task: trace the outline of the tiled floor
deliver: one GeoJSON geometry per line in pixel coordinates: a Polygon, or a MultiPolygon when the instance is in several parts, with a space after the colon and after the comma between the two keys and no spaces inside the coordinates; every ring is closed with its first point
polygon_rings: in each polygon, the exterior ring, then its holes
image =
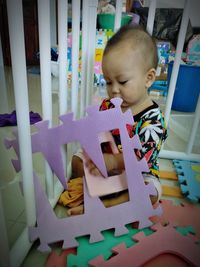
{"type": "MultiPolygon", "coordinates": [[[[0,128],[0,154],[1,158],[0,165],[0,184],[4,207],[9,244],[10,249],[26,225],[26,219],[24,209],[24,201],[20,191],[19,180],[20,174],[16,175],[10,161],[15,155],[13,151],[7,151],[3,144],[3,139],[11,134],[13,127],[0,128]]],[[[30,74],[29,72],[28,77],[29,99],[30,110],[42,114],[41,101],[40,78],[39,74],[30,74]]],[[[37,244],[34,245],[21,267],[36,267],[44,266],[44,264],[48,255],[38,252],[35,248],[37,244]]],[[[7,96],[8,104],[8,111],[7,109],[3,112],[1,106],[1,112],[4,113],[10,113],[15,109],[12,80],[11,69],[6,68],[5,76],[6,78],[7,96]]],[[[169,132],[169,140],[165,146],[169,149],[176,147],[182,152],[187,144],[186,140],[180,138],[179,133],[173,130],[173,126],[169,132]]],[[[53,123],[58,124],[58,97],[57,93],[58,83],[58,79],[52,78],[53,94],[52,93],[53,106],[53,123]]],[[[40,156],[34,156],[34,166],[39,173],[43,173],[44,167],[40,156]]],[[[172,162],[168,160],[160,159],[160,168],[163,170],[173,170],[172,162]]],[[[101,91],[96,91],[94,98],[94,102],[98,102],[100,98],[106,94],[101,87],[101,91]]],[[[156,97],[156,100],[164,110],[166,98],[161,97],[156,97]]],[[[200,150],[200,144],[196,142],[195,148],[196,152],[200,150]]],[[[57,213],[62,212],[62,209],[57,208],[57,213]]]]}

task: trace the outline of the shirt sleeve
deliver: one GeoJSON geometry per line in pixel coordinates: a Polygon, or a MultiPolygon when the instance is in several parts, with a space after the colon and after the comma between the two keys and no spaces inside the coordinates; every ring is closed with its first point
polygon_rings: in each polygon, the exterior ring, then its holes
{"type": "Polygon", "coordinates": [[[135,150],[136,154],[139,159],[145,158],[148,164],[148,166],[150,170],[154,175],[158,176],[158,155],[160,151],[162,144],[165,140],[167,136],[166,126],[163,118],[161,114],[156,114],[154,117],[152,113],[150,113],[149,116],[144,116],[137,125],[137,129],[136,132],[138,135],[142,146],[142,150],[135,150]]]}

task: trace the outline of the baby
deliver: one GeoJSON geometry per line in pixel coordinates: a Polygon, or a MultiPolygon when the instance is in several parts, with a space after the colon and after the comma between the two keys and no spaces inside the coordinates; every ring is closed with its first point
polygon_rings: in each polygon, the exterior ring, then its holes
{"type": "MultiPolygon", "coordinates": [[[[127,125],[127,129],[131,138],[134,134],[138,135],[142,146],[141,150],[136,150],[135,152],[138,159],[145,158],[148,164],[149,169],[149,173],[143,173],[145,183],[152,182],[157,190],[157,196],[151,196],[151,200],[153,204],[159,200],[162,192],[159,177],[158,155],[162,145],[167,136],[167,132],[163,116],[157,104],[151,100],[148,94],[148,88],[151,86],[155,79],[158,60],[156,44],[152,37],[146,31],[139,27],[128,25],[119,29],[107,43],[103,54],[102,67],[103,74],[106,81],[107,87],[108,98],[103,100],[99,110],[104,110],[113,108],[113,104],[110,102],[110,98],[119,97],[123,100],[121,105],[122,111],[131,110],[134,118],[134,125],[127,125]]],[[[111,132],[120,153],[116,154],[109,153],[106,148],[103,148],[103,155],[108,173],[117,170],[121,171],[124,169],[123,150],[121,144],[119,132],[116,129],[111,132]]],[[[78,155],[74,155],[72,161],[72,177],[82,177],[84,174],[82,160],[78,155]]],[[[115,196],[116,200],[115,205],[128,200],[128,196],[127,192],[123,192],[119,195],[115,196]],[[122,194],[125,194],[125,198],[122,198],[122,194]]],[[[87,164],[90,172],[94,175],[100,175],[99,171],[92,161],[88,161],[87,164]]],[[[83,206],[73,208],[71,213],[82,213],[83,206]]]]}

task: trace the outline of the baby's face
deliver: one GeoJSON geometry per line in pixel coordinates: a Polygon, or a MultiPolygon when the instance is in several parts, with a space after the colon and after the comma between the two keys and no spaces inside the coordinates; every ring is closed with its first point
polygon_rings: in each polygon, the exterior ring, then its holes
{"type": "Polygon", "coordinates": [[[105,80],[106,79],[108,96],[111,98],[116,97],[120,97],[123,101],[121,106],[124,110],[124,111],[130,108],[133,110],[145,100],[147,96],[147,89],[146,78],[147,72],[144,68],[144,62],[139,48],[133,51],[129,45],[124,44],[124,45],[113,48],[104,55],[102,63],[102,68],[105,80]]]}

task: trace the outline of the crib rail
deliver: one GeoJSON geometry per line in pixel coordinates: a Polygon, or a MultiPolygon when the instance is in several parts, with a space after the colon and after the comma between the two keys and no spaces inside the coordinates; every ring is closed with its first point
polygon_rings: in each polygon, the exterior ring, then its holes
{"type": "MultiPolygon", "coordinates": [[[[18,127],[21,165],[22,170],[24,197],[27,222],[27,226],[17,240],[13,247],[9,249],[4,218],[2,201],[0,192],[0,226],[0,262],[1,266],[9,266],[16,267],[21,265],[31,246],[28,237],[28,227],[34,225],[36,221],[33,179],[33,169],[29,119],[29,110],[28,91],[25,55],[24,37],[22,7],[22,0],[7,0],[7,5],[12,66],[15,99],[18,122],[18,127]]],[[[64,0],[58,0],[58,35],[59,57],[59,114],[61,115],[69,111],[73,111],[76,117],[79,108],[80,116],[84,116],[84,110],[87,105],[91,103],[91,97],[93,85],[93,78],[95,42],[96,22],[97,15],[96,13],[98,0],[82,0],[82,70],[80,88],[80,104],[78,101],[79,89],[78,74],[79,42],[80,24],[80,0],[72,1],[72,82],[71,94],[69,93],[67,81],[67,61],[66,57],[67,53],[67,18],[68,1],[64,0]],[[71,107],[67,104],[71,98],[71,107]]],[[[43,120],[49,120],[49,127],[52,127],[52,102],[50,46],[51,42],[50,33],[50,0],[38,0],[39,45],[40,49],[41,88],[42,110],[43,120]]],[[[189,16],[189,0],[186,0],[178,39],[177,50],[169,88],[165,113],[166,120],[168,125],[170,119],[172,103],[179,69],[181,57],[189,16]]],[[[192,131],[189,142],[185,152],[167,150],[163,148],[159,157],[175,159],[199,160],[200,155],[192,153],[192,150],[200,119],[200,99],[197,105],[192,131]]],[[[47,162],[45,166],[46,188],[46,193],[53,208],[62,190],[60,184],[54,182],[54,178],[47,162]]],[[[147,29],[152,35],[157,0],[151,0],[150,4],[147,29]]],[[[114,29],[117,30],[120,26],[122,11],[122,0],[116,0],[116,13],[114,29]]],[[[0,51],[0,59],[2,63],[2,51],[0,51]]],[[[63,156],[65,162],[65,154],[63,150],[63,156]]]]}

